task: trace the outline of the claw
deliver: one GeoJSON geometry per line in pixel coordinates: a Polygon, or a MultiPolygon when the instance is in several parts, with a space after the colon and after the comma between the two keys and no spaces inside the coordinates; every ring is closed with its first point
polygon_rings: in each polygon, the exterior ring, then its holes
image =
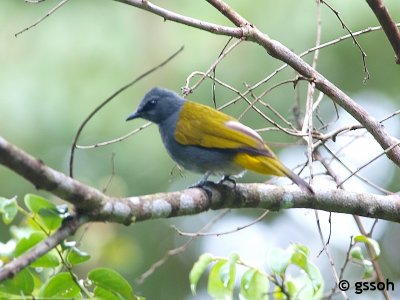
{"type": "Polygon", "coordinates": [[[222,184],[226,181],[227,181],[233,184],[233,187],[236,188],[236,181],[228,175],[225,175],[225,177],[224,175],[220,181],[218,181],[218,184],[222,184]]]}

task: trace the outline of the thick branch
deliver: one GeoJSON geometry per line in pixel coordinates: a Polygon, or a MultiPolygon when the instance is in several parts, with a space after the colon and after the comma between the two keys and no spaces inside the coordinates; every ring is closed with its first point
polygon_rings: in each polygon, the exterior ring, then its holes
{"type": "Polygon", "coordinates": [[[391,17],[383,1],[384,0],[366,0],[368,4],[374,13],[382,27],[395,53],[396,57],[396,63],[400,65],[400,32],[395,23],[391,17]]]}
{"type": "Polygon", "coordinates": [[[212,209],[233,208],[263,208],[275,211],[292,208],[310,208],[334,212],[351,214],[368,217],[400,222],[400,195],[382,196],[364,193],[355,193],[326,188],[326,184],[321,184],[322,188],[313,187],[316,192],[313,197],[294,186],[280,187],[262,184],[237,184],[235,188],[222,184],[208,183],[205,189],[194,188],[176,192],[124,198],[113,198],[105,195],[99,191],[50,168],[40,161],[14,146],[0,136],[0,163],[25,178],[36,186],[64,199],[74,205],[77,209],[81,218],[75,217],[66,221],[56,233],[13,261],[4,266],[0,271],[0,281],[11,277],[35,260],[55,247],[63,240],[74,233],[79,226],[85,221],[111,221],[126,224],[146,220],[196,214],[212,209]]]}
{"type": "Polygon", "coordinates": [[[22,150],[11,144],[0,136],[0,164],[4,165],[30,182],[38,189],[43,189],[71,203],[79,210],[96,213],[98,208],[106,206],[112,199],[102,193],[98,190],[82,183],[69,177],[64,174],[46,166],[43,161],[33,157],[22,150]]]}
{"type": "Polygon", "coordinates": [[[165,19],[170,20],[213,33],[225,35],[240,38],[246,38],[251,41],[255,42],[265,48],[270,55],[286,63],[303,76],[311,80],[315,83],[315,87],[329,97],[355,118],[360,124],[364,126],[380,145],[384,149],[392,149],[387,152],[387,156],[400,167],[400,146],[393,147],[398,141],[387,133],[379,122],[369,115],[364,108],[359,105],[341,90],[289,49],[277,41],[272,39],[262,32],[227,5],[224,1],[218,0],[206,0],[217,9],[239,28],[234,28],[222,26],[205,22],[175,13],[159,7],[147,1],[137,0],[113,0],[115,1],[122,2],[151,12],[161,16],[165,19]]]}
{"type": "Polygon", "coordinates": [[[280,187],[262,184],[237,184],[235,188],[222,184],[208,184],[206,190],[195,188],[169,193],[162,193],[135,197],[121,198],[110,197],[93,188],[52,169],[23,151],[12,145],[0,137],[0,163],[22,176],[39,188],[43,189],[73,204],[81,214],[87,215],[89,220],[108,221],[129,224],[133,222],[154,219],[196,214],[212,209],[231,208],[263,208],[276,211],[291,208],[311,208],[334,212],[353,214],[368,217],[400,222],[400,195],[382,196],[364,193],[355,193],[326,188],[324,183],[321,187],[315,186],[316,194],[313,198],[306,193],[300,190],[295,186],[280,187]]]}

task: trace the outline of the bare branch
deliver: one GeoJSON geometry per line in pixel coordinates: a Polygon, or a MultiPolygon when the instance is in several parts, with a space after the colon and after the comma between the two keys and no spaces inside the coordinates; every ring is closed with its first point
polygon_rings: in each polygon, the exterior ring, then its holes
{"type": "Polygon", "coordinates": [[[382,27],[395,53],[396,57],[396,63],[400,65],[400,32],[395,23],[391,17],[383,1],[384,0],[366,0],[366,1],[374,13],[382,27]]]}
{"type": "MultiPolygon", "coordinates": [[[[36,26],[43,21],[57,10],[60,8],[70,0],[62,0],[53,8],[42,17],[38,20],[29,26],[20,31],[16,33],[15,32],[15,37],[17,37],[24,32],[27,31],[36,26]]],[[[30,3],[37,4],[42,2],[46,0],[29,1],[25,0],[25,1],[30,3]]]]}
{"type": "Polygon", "coordinates": [[[105,195],[98,190],[84,184],[50,168],[42,162],[19,149],[0,137],[0,163],[28,180],[38,188],[43,189],[73,204],[82,215],[86,215],[92,221],[100,220],[128,224],[134,222],[160,218],[169,218],[177,216],[197,214],[211,209],[232,208],[262,208],[276,211],[291,208],[310,208],[382,219],[396,222],[400,222],[400,195],[396,194],[385,196],[363,193],[356,193],[327,188],[326,182],[315,185],[316,194],[314,198],[292,185],[281,187],[263,184],[237,184],[235,189],[223,184],[207,184],[207,193],[204,189],[192,188],[181,191],[125,198],[116,198],[105,195]],[[317,188],[320,184],[324,188],[317,188]]]}
{"type": "Polygon", "coordinates": [[[17,258],[11,261],[5,265],[0,269],[0,282],[6,279],[10,278],[14,276],[20,271],[26,267],[41,256],[45,254],[55,247],[65,239],[70,236],[74,234],[75,232],[83,222],[77,217],[73,217],[64,221],[62,225],[55,233],[26,252],[17,258]]]}
{"type": "Polygon", "coordinates": [[[143,125],[124,135],[114,139],[102,142],[99,142],[95,144],[91,145],[76,145],[76,148],[79,149],[91,149],[99,147],[101,147],[116,143],[122,141],[135,134],[139,132],[153,124],[152,122],[148,122],[143,125]]]}
{"type": "Polygon", "coordinates": [[[207,22],[182,15],[176,13],[165,9],[158,6],[148,1],[138,0],[113,0],[115,1],[127,4],[138,8],[143,9],[157,15],[161,16],[164,20],[168,20],[176,22],[196,28],[210,32],[215,34],[222,35],[230,36],[238,38],[243,38],[244,36],[243,30],[240,28],[229,27],[207,22]]]}
{"type": "Polygon", "coordinates": [[[316,88],[325,94],[355,118],[375,139],[383,149],[392,149],[385,154],[395,163],[400,167],[400,146],[389,148],[397,144],[397,140],[386,132],[379,122],[369,115],[366,110],[336,86],[289,49],[278,41],[272,39],[231,9],[223,0],[207,0],[207,2],[214,6],[232,22],[240,28],[231,28],[208,23],[174,13],[156,6],[148,1],[134,0],[113,0],[128,4],[154,13],[163,17],[168,20],[172,20],[176,22],[214,33],[246,39],[254,42],[260,45],[267,51],[269,55],[286,63],[304,77],[314,82],[316,88]]]}
{"type": "Polygon", "coordinates": [[[170,56],[159,64],[145,72],[133,80],[116,91],[99,105],[87,116],[79,127],[77,131],[71,146],[70,158],[69,163],[69,173],[72,178],[73,176],[73,170],[74,156],[77,142],[84,128],[94,115],[99,111],[113,99],[118,95],[133,85],[158,69],[165,65],[175,57],[182,51],[184,47],[183,46],[175,52],[170,56]]]}
{"type": "Polygon", "coordinates": [[[323,0],[319,0],[320,2],[324,4],[335,14],[342,26],[349,34],[353,40],[354,44],[357,46],[360,51],[362,58],[364,72],[366,75],[364,78],[364,82],[370,78],[370,76],[366,63],[366,54],[359,43],[355,37],[352,32],[344,22],[340,16],[340,13],[336,10],[329,4],[325,1],[323,0]]]}

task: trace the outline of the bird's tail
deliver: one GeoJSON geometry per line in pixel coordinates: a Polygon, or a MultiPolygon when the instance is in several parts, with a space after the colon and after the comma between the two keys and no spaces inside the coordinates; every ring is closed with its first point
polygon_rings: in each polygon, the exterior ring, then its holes
{"type": "Polygon", "coordinates": [[[296,174],[287,168],[274,156],[257,155],[253,155],[246,153],[238,153],[235,158],[235,162],[242,167],[249,170],[259,173],[267,175],[281,176],[285,176],[292,180],[296,185],[305,190],[312,195],[315,195],[313,188],[306,182],[296,174]]]}

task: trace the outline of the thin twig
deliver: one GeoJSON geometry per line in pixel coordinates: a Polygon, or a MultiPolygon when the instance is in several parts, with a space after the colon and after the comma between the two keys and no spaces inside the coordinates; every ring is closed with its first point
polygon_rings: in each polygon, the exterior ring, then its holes
{"type": "Polygon", "coordinates": [[[115,92],[94,109],[85,119],[79,127],[73,140],[71,147],[70,157],[69,164],[69,176],[73,178],[73,168],[74,156],[77,143],[81,133],[86,125],[97,112],[99,111],[107,104],[118,95],[139,81],[155,71],[165,65],[174,58],[182,51],[183,51],[184,47],[183,46],[174,53],[161,63],[140,75],[132,81],[122,87],[115,92]]]}
{"type": "Polygon", "coordinates": [[[152,122],[148,122],[143,125],[139,127],[125,135],[122,136],[108,141],[102,142],[97,143],[92,145],[76,145],[76,148],[81,149],[91,149],[99,147],[105,146],[122,141],[135,134],[139,132],[153,124],[152,122]]]}
{"type": "MultiPolygon", "coordinates": [[[[393,194],[393,193],[377,185],[369,180],[363,176],[357,173],[355,173],[354,176],[362,181],[368,185],[383,193],[387,195],[393,194]]],[[[333,159],[340,163],[347,171],[352,172],[354,171],[349,167],[334,153],[332,151],[324,142],[323,146],[326,151],[333,157],[333,159]]]]}
{"type": "Polygon", "coordinates": [[[182,236],[192,237],[209,236],[218,236],[230,234],[235,232],[240,231],[253,225],[263,220],[265,217],[269,212],[269,210],[265,210],[261,215],[251,222],[245,225],[236,227],[236,228],[227,231],[219,232],[211,233],[213,232],[207,232],[199,231],[201,232],[192,233],[184,232],[180,230],[175,226],[172,226],[177,233],[182,236]]]}
{"type": "MultiPolygon", "coordinates": [[[[216,83],[215,79],[216,75],[216,69],[217,65],[213,68],[211,77],[212,81],[212,98],[214,106],[214,108],[217,108],[216,93],[216,83]]],[[[220,52],[218,56],[218,57],[222,56],[231,41],[232,41],[233,37],[230,37],[220,52]]],[[[206,75],[204,76],[208,76],[210,75],[206,75]]]]}
{"type": "Polygon", "coordinates": [[[367,67],[366,60],[366,56],[367,56],[360,44],[359,44],[357,40],[352,32],[344,22],[340,16],[340,13],[324,0],[318,0],[322,3],[326,5],[337,17],[343,28],[350,34],[353,41],[358,48],[361,54],[362,58],[363,66],[365,75],[364,79],[364,83],[370,78],[370,74],[367,67]]]}
{"type": "MultiPolygon", "coordinates": [[[[350,252],[354,244],[353,243],[353,236],[351,236],[350,239],[349,247],[348,248],[345,256],[345,260],[342,267],[341,266],[339,277],[339,282],[343,279],[344,273],[350,260],[350,252]]],[[[333,287],[331,292],[327,299],[331,299],[334,293],[336,293],[337,287],[338,289],[338,284],[336,283],[337,284],[333,287]]],[[[349,299],[347,295],[345,299],[349,299]]]]}
{"type": "MultiPolygon", "coordinates": [[[[15,32],[15,37],[17,37],[24,32],[36,26],[43,21],[57,10],[60,8],[70,0],[62,0],[53,8],[42,17],[32,24],[31,25],[16,33],[15,32]]],[[[37,3],[43,2],[45,0],[39,1],[28,1],[24,0],[27,2],[36,4],[37,3]]]]}
{"type": "MultiPolygon", "coordinates": [[[[206,31],[247,40],[257,43],[265,49],[269,55],[286,63],[290,66],[305,78],[312,79],[315,83],[315,87],[326,95],[343,108],[367,129],[384,150],[396,143],[395,139],[370,116],[366,110],[321,74],[315,70],[297,55],[285,46],[277,41],[272,39],[234,11],[223,0],[206,0],[212,5],[231,20],[238,28],[216,28],[205,22],[174,13],[156,6],[148,1],[132,0],[114,0],[121,2],[146,10],[170,20],[206,31]]],[[[387,155],[394,163],[400,166],[400,147],[394,147],[387,155]]]]}
{"type": "MultiPolygon", "coordinates": [[[[371,260],[373,267],[377,277],[378,281],[383,282],[386,280],[385,276],[384,276],[380,265],[376,258],[377,258],[377,255],[373,247],[369,243],[365,243],[366,248],[369,256],[371,260]]],[[[352,215],[359,229],[361,234],[365,236],[369,236],[365,229],[363,225],[360,217],[356,215],[352,215]]],[[[384,288],[381,292],[383,293],[384,297],[386,300],[390,300],[391,298],[387,290],[385,289],[384,288]]]]}
{"type": "Polygon", "coordinates": [[[399,144],[400,146],[400,140],[399,142],[386,149],[378,155],[371,159],[367,162],[362,165],[355,170],[357,171],[352,172],[349,176],[342,180],[338,186],[339,187],[343,185],[343,184],[357,173],[367,166],[385,154],[393,148],[398,146],[399,144]]]}
{"type": "MultiPolygon", "coordinates": [[[[141,284],[151,275],[167,261],[171,257],[179,254],[184,252],[190,245],[193,242],[198,238],[198,236],[194,236],[189,239],[182,245],[176,248],[167,251],[162,258],[152,264],[149,269],[142,274],[137,280],[138,283],[141,284]]],[[[199,233],[206,231],[225,216],[225,215],[231,211],[231,209],[225,209],[219,214],[214,218],[203,226],[198,232],[199,233]]]]}
{"type": "Polygon", "coordinates": [[[228,54],[242,42],[244,40],[238,39],[240,40],[235,41],[232,45],[221,53],[216,60],[205,73],[193,86],[189,87],[190,79],[194,76],[190,75],[186,80],[186,84],[184,88],[183,87],[183,92],[184,96],[185,96],[193,92],[205,79],[215,68],[226,56],[228,54]]]}

